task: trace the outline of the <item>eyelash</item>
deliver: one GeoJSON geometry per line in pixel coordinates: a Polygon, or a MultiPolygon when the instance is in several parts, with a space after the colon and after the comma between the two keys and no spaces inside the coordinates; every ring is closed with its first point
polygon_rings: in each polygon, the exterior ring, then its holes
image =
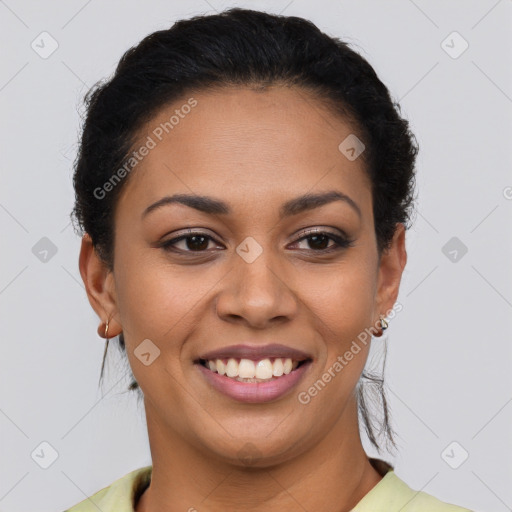
{"type": "MultiPolygon", "coordinates": [[[[304,249],[319,254],[329,254],[333,252],[348,248],[353,246],[354,240],[326,231],[318,230],[310,230],[308,231],[302,231],[300,235],[305,235],[296,240],[294,244],[298,243],[316,236],[325,236],[335,242],[335,244],[325,249],[304,249]]],[[[206,253],[208,249],[199,251],[178,249],[175,246],[178,242],[195,237],[203,237],[215,242],[213,238],[205,233],[201,232],[191,232],[163,242],[159,246],[167,251],[171,251],[179,253],[206,253]]]]}

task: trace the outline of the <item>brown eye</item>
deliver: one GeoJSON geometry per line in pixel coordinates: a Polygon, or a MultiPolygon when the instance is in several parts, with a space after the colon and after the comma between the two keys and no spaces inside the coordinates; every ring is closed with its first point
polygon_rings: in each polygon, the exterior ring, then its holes
{"type": "Polygon", "coordinates": [[[209,251],[210,242],[216,242],[212,237],[204,233],[188,233],[163,242],[159,245],[165,250],[168,251],[187,253],[197,253],[209,251]]]}
{"type": "Polygon", "coordinates": [[[202,250],[207,248],[209,243],[209,238],[204,236],[194,235],[183,239],[186,240],[186,245],[188,249],[193,250],[202,250]]]}
{"type": "Polygon", "coordinates": [[[332,240],[330,237],[324,234],[319,234],[321,235],[313,235],[306,238],[311,249],[320,250],[325,249],[327,248],[330,240],[332,240]]]}
{"type": "Polygon", "coordinates": [[[307,243],[307,247],[298,247],[298,249],[304,249],[322,253],[327,253],[349,247],[353,245],[353,240],[346,238],[330,232],[329,232],[315,230],[310,232],[295,242],[295,244],[299,244],[305,242],[307,243]],[[335,243],[328,244],[332,241],[335,243]]]}

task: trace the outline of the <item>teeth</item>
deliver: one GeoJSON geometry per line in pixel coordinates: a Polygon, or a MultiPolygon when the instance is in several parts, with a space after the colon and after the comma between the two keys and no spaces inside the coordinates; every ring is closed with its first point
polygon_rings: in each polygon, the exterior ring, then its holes
{"type": "Polygon", "coordinates": [[[256,370],[255,365],[253,361],[248,359],[242,359],[238,365],[238,373],[232,376],[238,376],[242,378],[254,378],[256,374],[256,370]]]}
{"type": "Polygon", "coordinates": [[[236,377],[238,376],[239,366],[236,360],[232,358],[230,359],[229,359],[227,364],[226,367],[226,375],[229,377],[236,377]]]}
{"type": "Polygon", "coordinates": [[[273,377],[273,367],[271,362],[269,359],[259,360],[256,366],[255,376],[259,379],[269,379],[273,377]]]}
{"type": "Polygon", "coordinates": [[[276,376],[282,376],[284,372],[284,367],[282,359],[279,358],[275,360],[273,366],[273,375],[276,376]]]}
{"type": "Polygon", "coordinates": [[[221,359],[206,361],[206,365],[211,371],[216,372],[220,375],[225,375],[240,381],[255,382],[259,380],[270,380],[273,378],[288,374],[298,366],[299,362],[294,361],[290,358],[276,358],[272,361],[268,358],[263,359],[256,362],[249,359],[239,359],[231,358],[226,361],[221,359]]]}
{"type": "MultiPolygon", "coordinates": [[[[216,360],[214,363],[215,367],[216,365],[216,370],[219,375],[225,375],[226,371],[225,365],[223,361],[221,360],[216,360]]],[[[215,369],[211,370],[214,371],[215,371],[215,369]]]]}

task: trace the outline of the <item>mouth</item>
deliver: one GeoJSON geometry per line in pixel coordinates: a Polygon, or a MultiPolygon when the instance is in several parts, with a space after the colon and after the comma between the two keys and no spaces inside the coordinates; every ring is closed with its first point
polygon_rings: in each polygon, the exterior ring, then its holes
{"type": "Polygon", "coordinates": [[[216,373],[239,382],[251,383],[268,382],[289,374],[307,362],[311,361],[311,358],[300,360],[289,358],[267,358],[269,357],[255,360],[244,358],[228,358],[206,359],[199,359],[198,363],[212,372],[216,373]]]}
{"type": "Polygon", "coordinates": [[[289,393],[304,376],[313,361],[313,357],[299,350],[281,345],[274,344],[265,346],[257,345],[237,345],[203,354],[194,361],[194,365],[200,372],[210,387],[231,398],[241,402],[257,403],[273,401],[289,393]]]}

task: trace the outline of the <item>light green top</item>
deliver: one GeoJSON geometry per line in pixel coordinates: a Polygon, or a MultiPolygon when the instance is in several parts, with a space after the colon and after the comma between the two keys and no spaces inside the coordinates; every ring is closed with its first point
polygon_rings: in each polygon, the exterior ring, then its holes
{"type": "MultiPolygon", "coordinates": [[[[385,469],[380,473],[384,475],[382,480],[368,492],[350,512],[473,512],[468,509],[443,502],[424,492],[413,490],[396,475],[392,467],[383,461],[371,459],[385,469]]],[[[149,485],[151,477],[152,465],[134,470],[66,511],[65,512],[113,512],[134,512],[134,504],[149,485]]]]}

